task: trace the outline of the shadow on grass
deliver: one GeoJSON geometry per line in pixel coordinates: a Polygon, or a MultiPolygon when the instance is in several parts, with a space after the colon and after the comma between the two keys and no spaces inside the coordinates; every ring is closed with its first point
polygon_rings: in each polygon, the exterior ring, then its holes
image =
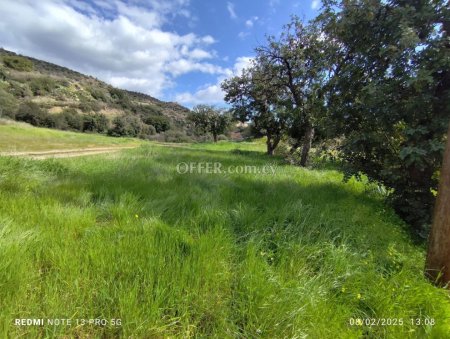
{"type": "MultiPolygon", "coordinates": [[[[76,185],[78,189],[89,192],[93,206],[111,206],[124,203],[125,199],[134,201],[134,206],[130,206],[130,215],[135,215],[133,209],[143,217],[157,217],[169,225],[185,227],[187,231],[204,232],[218,224],[228,229],[241,241],[247,241],[254,234],[262,234],[268,230],[274,232],[290,231],[289,237],[296,237],[300,241],[344,244],[359,252],[368,247],[366,234],[370,236],[375,230],[374,225],[379,224],[388,231],[378,232],[371,242],[376,242],[376,248],[387,250],[390,243],[390,229],[399,224],[398,218],[378,200],[360,191],[355,191],[350,186],[335,180],[316,178],[308,170],[300,169],[304,173],[298,178],[292,178],[288,174],[281,177],[266,175],[181,174],[177,173],[176,166],[178,161],[191,162],[220,161],[224,166],[237,164],[262,166],[267,164],[267,160],[273,161],[281,168],[293,168],[279,160],[258,156],[252,153],[236,154],[231,152],[178,150],[174,154],[169,150],[149,155],[141,151],[132,153],[119,161],[99,161],[99,166],[87,171],[78,171],[72,168],[69,176],[65,175],[67,184],[76,185]],[[74,183],[71,178],[76,178],[74,183]]],[[[114,217],[110,216],[105,219],[114,221],[114,217]]]]}

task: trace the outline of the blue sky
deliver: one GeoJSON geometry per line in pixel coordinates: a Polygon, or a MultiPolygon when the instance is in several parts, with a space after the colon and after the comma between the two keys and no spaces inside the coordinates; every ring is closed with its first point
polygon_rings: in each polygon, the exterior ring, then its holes
{"type": "Polygon", "coordinates": [[[308,21],[315,16],[320,5],[319,0],[265,0],[253,1],[247,0],[233,1],[211,0],[127,0],[91,0],[87,1],[73,0],[18,0],[14,1],[0,1],[0,46],[13,51],[59,64],[96,77],[118,87],[146,93],[166,101],[175,101],[190,107],[199,103],[223,105],[223,94],[220,89],[220,81],[240,72],[250,61],[255,47],[265,42],[265,34],[277,35],[293,13],[308,21]]]}

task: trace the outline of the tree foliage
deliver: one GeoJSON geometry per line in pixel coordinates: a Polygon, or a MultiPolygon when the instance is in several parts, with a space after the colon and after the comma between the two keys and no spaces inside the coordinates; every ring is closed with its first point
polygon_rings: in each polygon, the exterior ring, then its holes
{"type": "Polygon", "coordinates": [[[325,1],[323,11],[315,23],[322,26],[328,46],[329,59],[334,67],[327,85],[329,126],[335,135],[345,136],[341,150],[348,165],[348,175],[366,173],[371,178],[393,189],[391,197],[397,212],[419,232],[429,224],[434,198],[432,191],[437,189],[437,175],[441,164],[443,147],[450,114],[449,90],[450,86],[450,59],[448,37],[445,28],[449,19],[449,10],[439,1],[385,1],[325,1]]]}
{"type": "Polygon", "coordinates": [[[224,111],[208,105],[198,105],[193,108],[192,112],[189,117],[189,119],[200,134],[210,133],[213,137],[214,142],[218,142],[218,136],[225,133],[231,121],[230,117],[224,113],[224,111]]]}

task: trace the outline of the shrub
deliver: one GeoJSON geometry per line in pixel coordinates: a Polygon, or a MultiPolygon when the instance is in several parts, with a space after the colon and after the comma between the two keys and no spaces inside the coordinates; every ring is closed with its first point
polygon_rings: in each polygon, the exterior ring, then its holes
{"type": "Polygon", "coordinates": [[[10,86],[8,90],[14,97],[19,98],[28,98],[32,96],[33,96],[33,94],[28,85],[29,84],[23,84],[19,82],[15,81],[10,81],[9,84],[10,86]]]}
{"type": "Polygon", "coordinates": [[[20,71],[29,71],[33,70],[33,62],[28,59],[20,56],[6,55],[7,56],[3,56],[3,63],[8,67],[15,70],[20,71]]]}
{"type": "Polygon", "coordinates": [[[45,127],[59,129],[64,130],[68,129],[68,125],[66,121],[62,115],[60,114],[50,114],[48,113],[43,116],[43,119],[40,126],[45,127]]]}
{"type": "Polygon", "coordinates": [[[138,137],[142,139],[148,139],[152,136],[156,134],[156,130],[154,126],[145,124],[142,124],[140,133],[139,133],[138,137]]]}
{"type": "Polygon", "coordinates": [[[218,140],[221,141],[227,141],[228,139],[228,137],[226,135],[222,134],[221,133],[218,137],[218,140]]]}
{"type": "Polygon", "coordinates": [[[52,93],[54,89],[56,89],[58,86],[57,82],[53,79],[49,77],[36,77],[31,80],[29,84],[31,90],[34,96],[41,96],[52,93]]]}
{"type": "Polygon", "coordinates": [[[20,105],[17,112],[16,116],[16,120],[26,122],[32,125],[37,126],[43,126],[46,122],[47,117],[48,113],[41,109],[36,103],[30,102],[25,102],[20,105]]]}
{"type": "Polygon", "coordinates": [[[164,141],[167,142],[180,142],[178,143],[185,142],[192,142],[192,139],[184,133],[180,131],[166,131],[168,132],[164,132],[164,141]]]}
{"type": "Polygon", "coordinates": [[[109,101],[108,98],[109,96],[107,91],[102,88],[100,88],[91,86],[87,88],[88,91],[95,100],[99,100],[104,102],[108,102],[109,101]]]}
{"type": "Polygon", "coordinates": [[[83,132],[96,132],[101,133],[105,132],[108,128],[108,122],[109,122],[107,118],[104,114],[99,113],[95,113],[93,114],[87,114],[83,115],[83,132]]]}
{"type": "Polygon", "coordinates": [[[125,110],[133,109],[133,105],[131,100],[129,96],[126,91],[111,87],[109,90],[109,92],[113,101],[121,108],[125,110]]]}
{"type": "Polygon", "coordinates": [[[81,111],[87,113],[100,111],[101,107],[102,106],[98,103],[99,102],[86,100],[82,98],[82,99],[78,106],[81,111]]]}
{"type": "Polygon", "coordinates": [[[65,108],[60,114],[66,123],[67,129],[82,131],[83,129],[83,121],[84,123],[83,116],[79,114],[77,110],[73,108],[65,108]]]}
{"type": "Polygon", "coordinates": [[[118,137],[123,136],[136,137],[141,134],[143,125],[139,118],[135,116],[130,115],[126,116],[115,117],[112,123],[112,127],[108,131],[108,135],[118,137]]]}
{"type": "Polygon", "coordinates": [[[15,119],[16,111],[18,107],[18,101],[14,96],[7,92],[2,89],[0,89],[0,117],[4,117],[4,116],[15,119]]]}
{"type": "Polygon", "coordinates": [[[118,116],[113,119],[112,123],[112,127],[108,130],[107,134],[110,136],[117,137],[126,136],[127,134],[127,123],[124,117],[118,116]]]}
{"type": "Polygon", "coordinates": [[[155,127],[157,133],[165,132],[166,131],[170,129],[170,121],[167,117],[163,116],[155,115],[149,115],[151,116],[144,117],[143,122],[146,124],[151,125],[155,127]]]}

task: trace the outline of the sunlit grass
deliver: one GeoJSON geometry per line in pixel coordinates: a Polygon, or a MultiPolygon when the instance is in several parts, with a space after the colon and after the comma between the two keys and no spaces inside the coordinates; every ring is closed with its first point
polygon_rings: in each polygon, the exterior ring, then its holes
{"type": "Polygon", "coordinates": [[[113,138],[98,134],[93,134],[74,132],[69,132],[52,129],[41,128],[37,128],[27,124],[4,119],[0,119],[0,152],[40,151],[67,149],[74,149],[94,147],[121,146],[137,146],[143,143],[141,140],[129,138],[113,138]]]}
{"type": "Polygon", "coordinates": [[[330,338],[419,338],[428,335],[437,338],[448,338],[450,311],[448,293],[434,287],[423,278],[424,248],[411,242],[400,221],[378,196],[356,181],[343,183],[340,172],[328,170],[309,170],[288,166],[263,154],[263,144],[221,142],[216,145],[192,145],[188,148],[153,146],[93,157],[37,161],[0,157],[0,334],[5,337],[30,336],[159,337],[330,338]],[[231,165],[276,165],[276,175],[234,174],[178,174],[176,168],[178,162],[209,162],[231,165]],[[19,327],[12,325],[15,318],[87,318],[122,319],[122,326],[19,327]],[[349,318],[403,318],[404,326],[349,326],[349,318]],[[434,318],[436,326],[412,326],[411,318],[434,318]]]}

